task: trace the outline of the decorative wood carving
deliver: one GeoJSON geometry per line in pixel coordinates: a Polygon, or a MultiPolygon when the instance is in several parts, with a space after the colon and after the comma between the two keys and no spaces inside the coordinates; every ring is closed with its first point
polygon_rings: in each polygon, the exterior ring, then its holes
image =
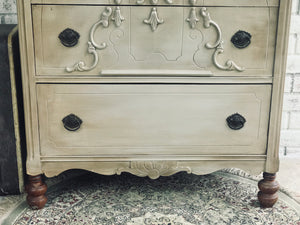
{"type": "Polygon", "coordinates": [[[185,20],[188,22],[189,22],[191,28],[194,29],[195,29],[195,27],[197,23],[198,21],[199,23],[199,19],[197,17],[196,12],[196,8],[194,7],[192,7],[190,11],[189,17],[185,20]]]}
{"type": "Polygon", "coordinates": [[[117,27],[120,27],[123,22],[123,21],[126,19],[122,16],[121,11],[119,6],[117,6],[114,11],[112,19],[117,27]]]}
{"type": "Polygon", "coordinates": [[[44,183],[43,183],[41,175],[36,175],[38,176],[29,176],[28,180],[28,184],[26,185],[25,189],[28,195],[27,196],[27,202],[29,206],[33,209],[40,209],[44,207],[47,201],[47,196],[46,198],[45,194],[47,190],[47,185],[44,183]]]}
{"type": "MultiPolygon", "coordinates": [[[[73,66],[65,68],[67,72],[79,71],[81,72],[85,71],[89,71],[93,69],[98,65],[99,61],[99,57],[97,51],[97,49],[101,50],[106,48],[107,44],[105,43],[97,44],[94,39],[94,34],[99,25],[102,25],[106,29],[109,25],[109,20],[111,15],[113,14],[112,19],[117,27],[121,26],[121,25],[125,19],[121,13],[120,7],[117,5],[113,13],[111,7],[106,7],[105,11],[101,14],[101,19],[93,25],[90,31],[90,41],[88,41],[88,53],[94,55],[94,63],[90,66],[86,66],[85,61],[80,61],[73,66]]],[[[239,66],[232,60],[228,60],[225,65],[221,65],[218,61],[218,55],[223,53],[224,51],[222,36],[221,30],[218,24],[211,19],[210,15],[205,7],[200,8],[200,13],[204,20],[204,27],[209,29],[212,25],[216,29],[217,33],[217,39],[215,43],[206,43],[206,48],[211,49],[215,49],[213,56],[213,62],[216,67],[222,70],[226,70],[230,71],[235,70],[240,71],[244,71],[244,68],[239,66]]],[[[159,25],[164,23],[164,20],[159,18],[156,7],[152,7],[149,18],[142,21],[146,24],[150,25],[152,31],[155,32],[159,25]]],[[[195,29],[196,25],[199,20],[196,13],[196,8],[192,6],[189,17],[185,20],[190,24],[191,29],[195,29]]],[[[158,4],[159,0],[151,0],[152,4],[158,4]]],[[[195,5],[196,0],[190,0],[190,5],[195,5]]],[[[115,0],[115,4],[120,4],[122,0],[115,0]]],[[[138,4],[143,4],[145,1],[137,1],[138,4]]],[[[165,1],[171,5],[172,1],[165,1]]]]}
{"type": "MultiPolygon", "coordinates": [[[[115,25],[118,27],[120,27],[123,22],[126,19],[122,16],[121,11],[121,10],[119,6],[116,6],[114,11],[113,14],[112,21],[114,21],[115,25]]],[[[115,4],[120,5],[122,1],[123,0],[115,0],[115,4]]]]}
{"type": "MultiPolygon", "coordinates": [[[[99,57],[96,49],[102,50],[106,48],[106,43],[97,44],[94,39],[94,35],[95,31],[100,24],[105,28],[109,26],[109,19],[112,14],[112,9],[108,6],[101,15],[101,19],[92,26],[90,33],[90,41],[86,44],[88,44],[88,53],[94,55],[94,63],[90,66],[86,66],[85,62],[80,61],[71,67],[67,67],[66,70],[67,72],[80,71],[89,71],[95,68],[99,61],[99,57]]],[[[200,13],[204,20],[204,27],[209,29],[212,25],[216,29],[217,33],[217,39],[215,43],[206,43],[206,48],[211,49],[215,49],[213,56],[213,62],[216,67],[222,70],[227,70],[229,71],[236,70],[240,72],[245,70],[244,68],[239,66],[232,60],[228,60],[225,65],[221,65],[218,61],[218,55],[223,53],[224,51],[222,36],[221,30],[218,24],[211,19],[210,15],[205,7],[200,8],[200,13]]],[[[157,29],[158,25],[163,24],[164,20],[159,18],[156,7],[152,7],[149,18],[142,21],[146,24],[150,25],[151,29],[153,32],[157,29]]],[[[121,13],[120,7],[117,5],[113,13],[112,19],[117,27],[121,26],[122,23],[125,19],[121,13]]],[[[185,20],[189,23],[191,28],[194,29],[196,25],[199,20],[196,13],[196,8],[192,6],[189,17],[185,20]]],[[[190,2],[193,6],[196,2],[196,0],[190,0],[190,2]]],[[[122,0],[115,0],[116,4],[120,4],[122,0]]],[[[145,1],[137,1],[138,4],[143,4],[145,1]]],[[[152,1],[153,4],[158,4],[158,0],[156,1],[152,1]]],[[[166,1],[171,5],[172,1],[166,1]]]]}
{"type": "Polygon", "coordinates": [[[236,70],[240,72],[244,71],[246,69],[244,68],[239,66],[234,62],[232,60],[228,60],[225,64],[224,66],[218,63],[217,57],[218,55],[223,53],[224,51],[222,36],[222,33],[220,28],[218,24],[211,19],[210,15],[205,7],[203,7],[200,9],[200,13],[204,20],[204,27],[206,28],[210,28],[211,26],[215,27],[215,28],[217,32],[217,40],[214,44],[208,43],[205,44],[206,48],[211,49],[215,49],[215,51],[213,57],[213,61],[216,67],[222,70],[227,70],[229,71],[236,70]]]}
{"type": "Polygon", "coordinates": [[[150,19],[146,19],[145,18],[144,23],[150,25],[153,32],[154,31],[157,29],[158,25],[164,23],[164,20],[163,19],[159,19],[156,7],[152,8],[149,18],[150,19]]]}
{"type": "MultiPolygon", "coordinates": [[[[189,17],[185,20],[188,22],[189,22],[191,29],[195,29],[195,27],[197,23],[198,21],[199,23],[199,19],[197,17],[196,12],[196,8],[194,7],[192,7],[190,11],[189,17]]],[[[197,0],[190,0],[190,4],[193,6],[195,5],[197,0]]]]}
{"type": "Polygon", "coordinates": [[[277,174],[264,173],[263,175],[264,179],[260,181],[259,181],[258,185],[259,189],[258,198],[262,208],[271,208],[276,203],[278,199],[278,195],[277,192],[279,189],[279,185],[277,181],[275,181],[276,175],[277,174]]]}
{"type": "Polygon", "coordinates": [[[161,176],[169,176],[174,174],[178,172],[185,171],[188,173],[192,173],[192,169],[189,167],[179,167],[177,162],[175,161],[132,161],[129,166],[128,168],[121,168],[117,169],[117,174],[121,174],[123,172],[128,172],[133,174],[139,176],[143,177],[148,176],[152,179],[156,179],[160,177],[161,176]]]}
{"type": "Polygon", "coordinates": [[[78,71],[82,72],[85,71],[89,71],[95,68],[97,65],[99,61],[99,57],[97,52],[96,49],[97,49],[101,50],[106,48],[107,44],[105,43],[97,44],[94,39],[94,33],[98,26],[101,25],[104,27],[108,27],[109,25],[109,17],[110,17],[112,13],[112,9],[110,7],[106,7],[105,11],[102,13],[101,18],[101,19],[92,26],[90,33],[90,40],[88,43],[88,53],[92,54],[94,57],[94,63],[90,66],[86,66],[85,62],[81,61],[80,61],[73,66],[71,67],[67,67],[66,70],[68,72],[78,71]]]}
{"type": "MultiPolygon", "coordinates": [[[[164,21],[163,19],[159,19],[158,15],[157,10],[156,8],[152,8],[149,18],[144,20],[145,25],[146,24],[149,24],[151,27],[152,31],[155,31],[157,29],[158,25],[164,23],[164,21]]],[[[150,3],[153,5],[158,5],[159,1],[160,0],[150,0],[150,3]]],[[[137,4],[141,5],[145,3],[145,0],[137,0],[137,4]]],[[[172,4],[173,2],[173,0],[166,0],[164,1],[168,4],[172,4]]]]}
{"type": "Polygon", "coordinates": [[[221,41],[220,45],[217,47],[214,53],[213,57],[213,61],[216,67],[222,70],[227,70],[229,71],[236,70],[240,72],[244,71],[246,69],[243,67],[241,67],[237,65],[234,61],[230,60],[229,60],[223,65],[219,64],[217,58],[218,55],[223,53],[224,52],[223,41],[221,41]]]}

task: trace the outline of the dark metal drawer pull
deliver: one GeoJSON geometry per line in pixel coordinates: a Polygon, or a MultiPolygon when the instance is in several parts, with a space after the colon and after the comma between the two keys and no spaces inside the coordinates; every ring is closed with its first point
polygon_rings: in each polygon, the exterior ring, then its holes
{"type": "Polygon", "coordinates": [[[237,32],[236,32],[231,39],[231,41],[234,45],[237,48],[241,49],[245,48],[250,45],[251,41],[251,36],[252,38],[251,34],[245,31],[241,31],[241,30],[237,32]]]}
{"type": "Polygon", "coordinates": [[[82,120],[77,116],[73,114],[69,114],[68,116],[64,117],[62,121],[65,128],[66,129],[70,131],[75,131],[79,129],[82,123],[82,120]]]}
{"type": "Polygon", "coordinates": [[[76,45],[77,45],[78,41],[80,37],[79,33],[73,30],[74,29],[67,28],[58,35],[60,36],[58,36],[62,44],[67,47],[72,47],[76,45]]]}
{"type": "Polygon", "coordinates": [[[236,113],[232,115],[227,118],[226,120],[229,127],[234,130],[238,130],[243,128],[245,123],[246,123],[246,119],[241,115],[237,113],[236,113]]]}

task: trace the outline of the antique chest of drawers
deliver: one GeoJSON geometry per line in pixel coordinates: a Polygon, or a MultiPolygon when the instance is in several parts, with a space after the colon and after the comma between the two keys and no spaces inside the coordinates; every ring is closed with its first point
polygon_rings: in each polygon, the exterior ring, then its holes
{"type": "Polygon", "coordinates": [[[19,22],[28,152],[27,167],[30,182],[27,186],[28,202],[32,207],[41,208],[46,202],[46,187],[41,180],[41,174],[51,177],[69,169],[84,169],[107,175],[129,172],[139,176],[148,176],[153,179],[183,171],[196,174],[205,174],[224,168],[236,167],[252,173],[264,172],[264,178],[259,184],[260,191],[258,197],[263,207],[271,207],[277,200],[278,183],[274,179],[279,166],[278,153],[280,124],[291,0],[91,0],[18,0],[19,22]]]}

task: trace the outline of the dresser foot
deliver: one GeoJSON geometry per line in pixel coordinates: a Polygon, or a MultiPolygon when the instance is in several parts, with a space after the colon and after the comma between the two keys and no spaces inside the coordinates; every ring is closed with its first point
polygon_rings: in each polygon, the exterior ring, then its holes
{"type": "Polygon", "coordinates": [[[259,191],[258,195],[258,199],[262,208],[271,208],[276,203],[278,199],[278,195],[277,192],[279,189],[279,185],[277,181],[275,180],[276,176],[276,174],[264,173],[263,175],[264,179],[260,181],[259,180],[258,186],[260,191],[259,191]]]}
{"type": "Polygon", "coordinates": [[[47,196],[46,198],[45,194],[47,190],[47,185],[42,181],[42,177],[41,175],[37,175],[35,176],[29,176],[27,185],[26,185],[25,189],[28,195],[27,196],[27,202],[29,206],[33,209],[40,209],[44,207],[47,201],[47,196]]]}

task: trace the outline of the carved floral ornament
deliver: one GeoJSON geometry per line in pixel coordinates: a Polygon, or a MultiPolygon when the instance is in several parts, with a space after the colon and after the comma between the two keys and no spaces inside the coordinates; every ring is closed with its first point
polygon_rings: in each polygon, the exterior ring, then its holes
{"type": "Polygon", "coordinates": [[[152,179],[156,179],[160,177],[161,176],[169,176],[174,174],[180,172],[184,171],[188,173],[192,173],[192,169],[189,167],[183,166],[185,167],[179,166],[177,161],[132,161],[128,167],[124,168],[120,168],[115,172],[119,175],[123,172],[128,172],[141,177],[145,177],[147,176],[152,179]]]}
{"type": "MultiPolygon", "coordinates": [[[[88,53],[94,55],[94,63],[90,66],[86,66],[85,62],[80,61],[71,67],[67,67],[66,70],[68,72],[78,71],[82,72],[85,71],[89,71],[95,68],[99,61],[99,57],[96,49],[101,50],[105,49],[108,45],[105,43],[97,44],[94,39],[94,34],[96,29],[101,25],[105,28],[109,27],[109,22],[110,16],[112,21],[114,21],[116,27],[120,27],[125,19],[121,13],[120,7],[116,5],[114,12],[111,7],[106,7],[100,18],[100,20],[93,25],[90,31],[90,39],[87,44],[88,46],[88,53]]],[[[203,26],[207,29],[213,27],[215,28],[217,35],[217,41],[214,43],[206,43],[205,47],[208,49],[214,49],[213,60],[214,65],[219,69],[229,71],[235,70],[241,72],[245,70],[244,68],[237,65],[234,61],[230,60],[226,61],[225,65],[221,65],[218,61],[218,56],[224,52],[224,48],[223,46],[224,42],[222,38],[222,33],[221,29],[217,23],[212,20],[209,13],[205,7],[200,7],[200,14],[203,19],[203,26]]],[[[150,25],[151,29],[153,32],[157,29],[158,25],[163,24],[164,20],[158,17],[157,9],[153,7],[150,13],[149,18],[142,21],[146,24],[150,25]]],[[[189,17],[185,20],[190,24],[191,29],[196,29],[196,25],[199,21],[195,7],[192,7],[189,17]]],[[[151,0],[152,4],[157,4],[159,0],[151,0]]],[[[138,0],[137,3],[139,4],[143,4],[145,0],[138,0]]],[[[196,3],[196,0],[189,0],[192,5],[196,3]]],[[[116,4],[120,4],[122,0],[115,0],[116,4]]],[[[164,0],[171,5],[172,0],[164,0]]]]}
{"type": "Polygon", "coordinates": [[[145,19],[144,22],[146,24],[150,25],[153,32],[154,31],[157,29],[158,25],[164,23],[164,20],[163,19],[159,19],[159,17],[157,13],[157,9],[156,8],[152,8],[152,10],[150,14],[149,19],[145,19]]]}

